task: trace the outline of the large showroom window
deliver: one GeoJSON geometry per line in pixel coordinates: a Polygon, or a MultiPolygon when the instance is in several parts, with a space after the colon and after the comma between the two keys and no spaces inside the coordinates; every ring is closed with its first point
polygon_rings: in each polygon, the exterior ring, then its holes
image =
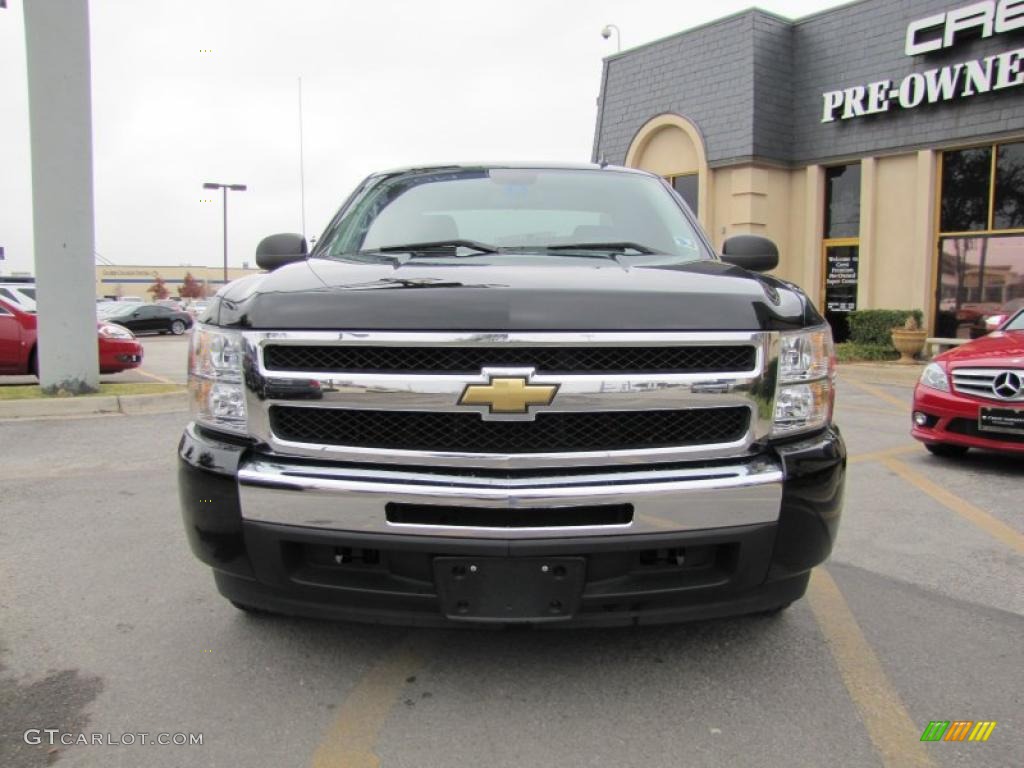
{"type": "Polygon", "coordinates": [[[968,338],[985,333],[984,317],[1008,306],[1016,306],[1024,296],[1024,142],[947,151],[942,154],[938,274],[935,331],[938,336],[968,338]]]}
{"type": "Polygon", "coordinates": [[[824,308],[826,318],[832,327],[834,338],[838,341],[845,341],[849,333],[847,318],[848,313],[857,309],[860,213],[861,169],[859,163],[825,168],[825,181],[824,239],[822,248],[824,308]]]}

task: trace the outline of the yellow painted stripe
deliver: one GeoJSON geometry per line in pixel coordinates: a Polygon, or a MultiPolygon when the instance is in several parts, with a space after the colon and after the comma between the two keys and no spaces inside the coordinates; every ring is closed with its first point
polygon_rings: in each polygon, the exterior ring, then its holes
{"type": "Polygon", "coordinates": [[[436,640],[436,634],[418,631],[387,651],[383,659],[368,671],[346,698],[335,721],[324,735],[312,759],[311,768],[378,768],[380,761],[375,752],[378,735],[388,715],[399,697],[407,679],[421,668],[428,650],[436,640]]]}
{"type": "Polygon", "coordinates": [[[915,443],[861,454],[853,454],[848,457],[848,463],[855,464],[873,461],[878,461],[890,457],[903,454],[917,452],[921,450],[921,446],[915,443]]]}
{"type": "Polygon", "coordinates": [[[883,458],[883,463],[896,474],[969,522],[1018,552],[1024,554],[1024,535],[986,512],[949,491],[920,474],[901,461],[891,458],[883,458]]]}
{"type": "Polygon", "coordinates": [[[172,384],[176,386],[184,386],[168,378],[151,373],[140,368],[135,368],[134,372],[146,377],[163,383],[172,384]]]}
{"type": "Polygon", "coordinates": [[[845,378],[840,380],[843,383],[848,383],[864,392],[893,405],[897,406],[901,411],[909,415],[912,404],[912,398],[901,399],[872,385],[851,379],[845,378]]]}
{"type": "Polygon", "coordinates": [[[818,568],[813,573],[808,592],[810,606],[838,667],[844,683],[858,711],[873,744],[886,768],[905,768],[934,766],[920,740],[920,728],[913,722],[885,673],[875,653],[868,643],[834,580],[824,568],[818,568]]]}

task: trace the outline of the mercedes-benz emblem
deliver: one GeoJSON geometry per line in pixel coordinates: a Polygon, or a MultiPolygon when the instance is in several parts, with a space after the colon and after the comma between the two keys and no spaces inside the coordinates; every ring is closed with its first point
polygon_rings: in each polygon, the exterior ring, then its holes
{"type": "Polygon", "coordinates": [[[1024,382],[1021,375],[1012,371],[1003,371],[996,376],[992,382],[992,391],[999,397],[1006,399],[1015,399],[1021,392],[1024,382]]]}

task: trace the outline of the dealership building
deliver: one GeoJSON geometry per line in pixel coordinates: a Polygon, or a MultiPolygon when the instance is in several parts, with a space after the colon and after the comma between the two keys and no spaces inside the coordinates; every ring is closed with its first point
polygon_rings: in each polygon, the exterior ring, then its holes
{"type": "Polygon", "coordinates": [[[863,0],[793,21],[754,8],[605,59],[593,153],[595,161],[642,168],[666,177],[690,205],[718,248],[731,234],[752,233],[772,238],[781,250],[777,276],[801,284],[843,337],[848,311],[873,308],[922,309],[932,335],[964,336],[976,316],[1024,295],[1024,0],[963,3],[931,0],[863,0]]]}
{"type": "MultiPolygon", "coordinates": [[[[102,265],[96,265],[96,295],[98,299],[139,298],[150,302],[155,298],[149,289],[160,279],[172,296],[177,297],[188,276],[198,284],[203,296],[211,296],[224,285],[223,267],[195,266],[102,265]]],[[[259,272],[246,266],[242,268],[228,268],[228,281],[259,272]]]]}

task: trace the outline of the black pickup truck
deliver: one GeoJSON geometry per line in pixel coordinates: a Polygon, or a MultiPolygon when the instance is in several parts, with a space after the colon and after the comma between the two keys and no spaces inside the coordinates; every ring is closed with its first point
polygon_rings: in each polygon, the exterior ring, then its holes
{"type": "Polygon", "coordinates": [[[841,512],[847,452],[833,420],[834,364],[830,329],[799,287],[763,274],[779,262],[772,242],[748,234],[729,238],[718,256],[686,205],[660,177],[625,168],[501,164],[411,168],[371,175],[352,193],[309,254],[301,235],[273,235],[260,243],[256,260],[266,272],[227,284],[210,304],[193,333],[189,366],[193,418],[180,441],[180,498],[188,540],[197,558],[212,566],[218,590],[242,610],[382,622],[606,625],[671,621],[780,610],[804,594],[811,569],[830,555],[841,512]]]}

